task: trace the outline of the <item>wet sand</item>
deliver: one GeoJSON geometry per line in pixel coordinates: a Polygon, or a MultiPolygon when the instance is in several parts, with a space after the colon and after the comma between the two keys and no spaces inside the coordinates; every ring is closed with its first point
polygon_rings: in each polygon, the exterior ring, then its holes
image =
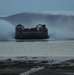
{"type": "Polygon", "coordinates": [[[22,73],[30,69],[26,68],[24,69],[0,69],[0,75],[20,75],[20,73],[22,73]]]}
{"type": "Polygon", "coordinates": [[[68,71],[56,70],[44,69],[37,72],[29,74],[32,75],[74,75],[74,72],[70,71],[68,71]]]}

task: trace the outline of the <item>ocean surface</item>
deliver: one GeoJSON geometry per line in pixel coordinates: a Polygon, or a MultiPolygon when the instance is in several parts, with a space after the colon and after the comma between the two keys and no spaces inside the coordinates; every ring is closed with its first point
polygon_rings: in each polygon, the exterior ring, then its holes
{"type": "Polygon", "coordinates": [[[13,41],[5,42],[0,42],[0,56],[35,56],[40,57],[38,56],[52,57],[59,57],[57,58],[62,57],[74,57],[74,40],[51,40],[47,39],[49,40],[27,40],[19,41],[21,40],[17,41],[13,41]]]}

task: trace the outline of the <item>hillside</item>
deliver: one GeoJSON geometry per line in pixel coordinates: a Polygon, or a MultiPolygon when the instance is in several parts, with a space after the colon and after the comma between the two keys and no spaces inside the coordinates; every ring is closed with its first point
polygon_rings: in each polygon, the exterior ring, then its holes
{"type": "Polygon", "coordinates": [[[63,24],[67,24],[67,21],[68,23],[70,18],[70,20],[73,24],[74,21],[74,16],[68,15],[70,16],[66,15],[58,15],[60,14],[57,15],[51,14],[37,13],[29,13],[26,12],[22,13],[16,14],[6,17],[1,18],[3,17],[0,18],[8,21],[15,25],[19,24],[19,23],[30,26],[31,24],[31,26],[35,25],[35,26],[40,23],[44,23],[49,25],[49,24],[53,25],[57,25],[57,23],[60,24],[65,23],[63,24]],[[59,22],[58,23],[58,21],[59,21],[59,22]],[[72,22],[72,21],[73,21],[73,22],[72,22]]]}
{"type": "Polygon", "coordinates": [[[41,14],[29,13],[24,12],[24,13],[15,14],[7,17],[3,17],[3,19],[1,16],[1,19],[7,20],[8,21],[15,25],[19,24],[20,23],[25,25],[29,25],[33,24],[35,20],[39,22],[39,19],[41,21],[42,19],[42,21],[47,17],[45,15],[41,14]]]}

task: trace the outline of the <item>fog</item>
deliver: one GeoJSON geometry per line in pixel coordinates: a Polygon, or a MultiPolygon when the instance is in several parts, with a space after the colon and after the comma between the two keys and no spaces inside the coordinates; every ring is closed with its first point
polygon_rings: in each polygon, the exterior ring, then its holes
{"type": "Polygon", "coordinates": [[[68,39],[73,40],[74,38],[74,16],[72,15],[60,15],[48,14],[44,14],[42,15],[38,14],[34,15],[36,14],[26,13],[28,14],[22,13],[24,14],[17,15],[17,18],[15,14],[14,19],[12,15],[12,17],[9,17],[8,21],[4,20],[0,20],[0,41],[9,41],[15,39],[14,36],[15,38],[15,27],[18,23],[19,25],[19,22],[25,26],[25,28],[28,27],[26,28],[30,27],[28,28],[34,27],[38,24],[45,24],[48,30],[49,38],[50,36],[49,40],[53,40],[51,39],[56,40],[67,40],[68,39]],[[23,18],[19,16],[22,16],[20,15],[25,16],[23,18]],[[14,20],[17,24],[14,25],[14,20]],[[26,15],[28,15],[27,18],[26,20],[26,15]],[[13,23],[10,23],[11,22],[13,23]]]}
{"type": "Polygon", "coordinates": [[[0,20],[0,41],[8,41],[14,39],[15,27],[14,28],[13,24],[9,23],[9,22],[4,20],[0,20]]]}

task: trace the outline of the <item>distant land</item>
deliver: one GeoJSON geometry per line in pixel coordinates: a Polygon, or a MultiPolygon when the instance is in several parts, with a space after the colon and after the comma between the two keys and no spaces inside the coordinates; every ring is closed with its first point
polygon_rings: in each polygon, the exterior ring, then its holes
{"type": "Polygon", "coordinates": [[[67,24],[67,22],[69,22],[69,18],[72,23],[74,23],[73,19],[74,20],[74,16],[73,15],[60,15],[60,14],[55,15],[55,14],[51,14],[49,13],[49,14],[45,14],[45,13],[28,13],[28,12],[23,12],[23,13],[15,14],[10,16],[7,16],[7,17],[0,17],[0,19],[2,19],[11,22],[12,24],[16,25],[20,23],[24,25],[27,25],[30,26],[31,25],[32,26],[32,25],[35,25],[36,26],[36,24],[39,24],[39,23],[52,24],[53,26],[54,24],[56,25],[58,23],[58,24],[62,24],[62,23],[67,24]],[[59,22],[58,22],[59,21],[59,22]]]}

